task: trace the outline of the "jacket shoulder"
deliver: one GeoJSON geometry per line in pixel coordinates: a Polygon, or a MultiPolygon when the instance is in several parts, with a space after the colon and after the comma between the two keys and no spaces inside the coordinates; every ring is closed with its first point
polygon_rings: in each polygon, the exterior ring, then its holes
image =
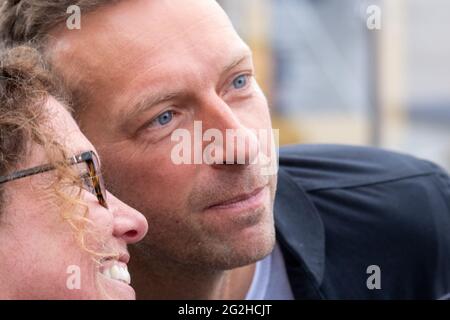
{"type": "Polygon", "coordinates": [[[279,161],[281,169],[286,171],[296,183],[300,183],[306,191],[333,188],[341,188],[380,183],[388,181],[441,172],[439,167],[428,161],[416,158],[408,155],[376,148],[344,145],[293,145],[280,148],[280,154],[279,161]]]}
{"type": "MultiPolygon", "coordinates": [[[[327,298],[367,298],[438,299],[450,290],[450,213],[450,178],[446,172],[433,163],[403,154],[374,148],[337,145],[302,145],[285,147],[280,150],[280,185],[289,187],[290,197],[282,201],[295,203],[297,208],[303,208],[297,199],[299,193],[305,192],[302,202],[310,202],[317,212],[323,225],[325,244],[325,266],[321,290],[327,298]],[[383,276],[383,290],[368,290],[366,268],[372,265],[380,266],[383,276]]],[[[278,220],[289,219],[288,213],[280,210],[278,220]]],[[[303,215],[304,209],[292,210],[291,215],[303,215]]],[[[288,222],[286,229],[294,229],[294,223],[288,222]]],[[[309,217],[301,222],[311,221],[309,217]]]]}

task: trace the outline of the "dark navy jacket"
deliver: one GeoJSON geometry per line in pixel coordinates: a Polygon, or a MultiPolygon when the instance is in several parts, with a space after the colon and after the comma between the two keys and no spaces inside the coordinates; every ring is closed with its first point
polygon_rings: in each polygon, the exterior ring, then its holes
{"type": "Polygon", "coordinates": [[[285,147],[280,150],[280,163],[277,194],[275,204],[275,223],[277,231],[277,238],[283,253],[292,289],[296,299],[439,299],[450,291],[450,178],[442,169],[430,162],[405,155],[372,148],[329,145],[302,145],[285,147]],[[367,268],[373,264],[380,268],[381,289],[368,289],[367,280],[373,273],[367,273],[367,268]]]}

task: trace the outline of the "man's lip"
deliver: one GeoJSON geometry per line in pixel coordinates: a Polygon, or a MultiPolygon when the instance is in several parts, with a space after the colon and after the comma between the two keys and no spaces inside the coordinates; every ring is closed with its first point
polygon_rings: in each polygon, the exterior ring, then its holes
{"type": "Polygon", "coordinates": [[[214,205],[207,206],[205,210],[213,209],[218,208],[230,206],[237,203],[247,200],[253,197],[262,191],[266,186],[267,185],[260,187],[259,187],[253,190],[252,192],[248,193],[242,193],[238,195],[232,197],[213,204],[214,205]]]}

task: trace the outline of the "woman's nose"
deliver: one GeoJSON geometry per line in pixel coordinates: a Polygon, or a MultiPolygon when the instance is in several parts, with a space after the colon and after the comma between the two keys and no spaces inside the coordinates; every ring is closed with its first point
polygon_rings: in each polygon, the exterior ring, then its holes
{"type": "Polygon", "coordinates": [[[144,238],[147,233],[148,229],[148,224],[146,219],[141,213],[127,205],[112,195],[110,193],[108,196],[108,202],[110,205],[114,218],[114,223],[113,236],[123,239],[127,244],[132,244],[138,242],[144,238]]]}

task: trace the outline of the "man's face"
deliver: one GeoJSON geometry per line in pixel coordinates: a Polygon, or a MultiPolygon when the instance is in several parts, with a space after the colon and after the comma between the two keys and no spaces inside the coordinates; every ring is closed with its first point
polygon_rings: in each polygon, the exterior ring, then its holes
{"type": "MultiPolygon", "coordinates": [[[[143,213],[148,219],[151,229],[144,243],[146,254],[154,261],[179,263],[192,266],[208,266],[214,269],[227,269],[249,264],[267,255],[273,247],[274,231],[272,209],[277,177],[261,175],[261,168],[257,165],[191,164],[176,165],[170,157],[175,144],[170,138],[175,129],[186,129],[194,135],[194,121],[202,121],[203,130],[214,128],[225,134],[225,129],[271,129],[270,117],[265,97],[255,81],[251,52],[245,43],[239,38],[225,14],[214,0],[135,0],[106,6],[82,17],[82,30],[71,31],[61,27],[51,32],[54,39],[50,45],[53,62],[59,72],[75,87],[80,88],[86,104],[76,112],[81,128],[96,147],[103,161],[104,173],[109,188],[121,199],[143,213]]],[[[235,150],[235,154],[242,153],[249,160],[250,155],[244,150],[235,150]]],[[[259,144],[256,140],[250,139],[249,144],[259,144]]]]}

